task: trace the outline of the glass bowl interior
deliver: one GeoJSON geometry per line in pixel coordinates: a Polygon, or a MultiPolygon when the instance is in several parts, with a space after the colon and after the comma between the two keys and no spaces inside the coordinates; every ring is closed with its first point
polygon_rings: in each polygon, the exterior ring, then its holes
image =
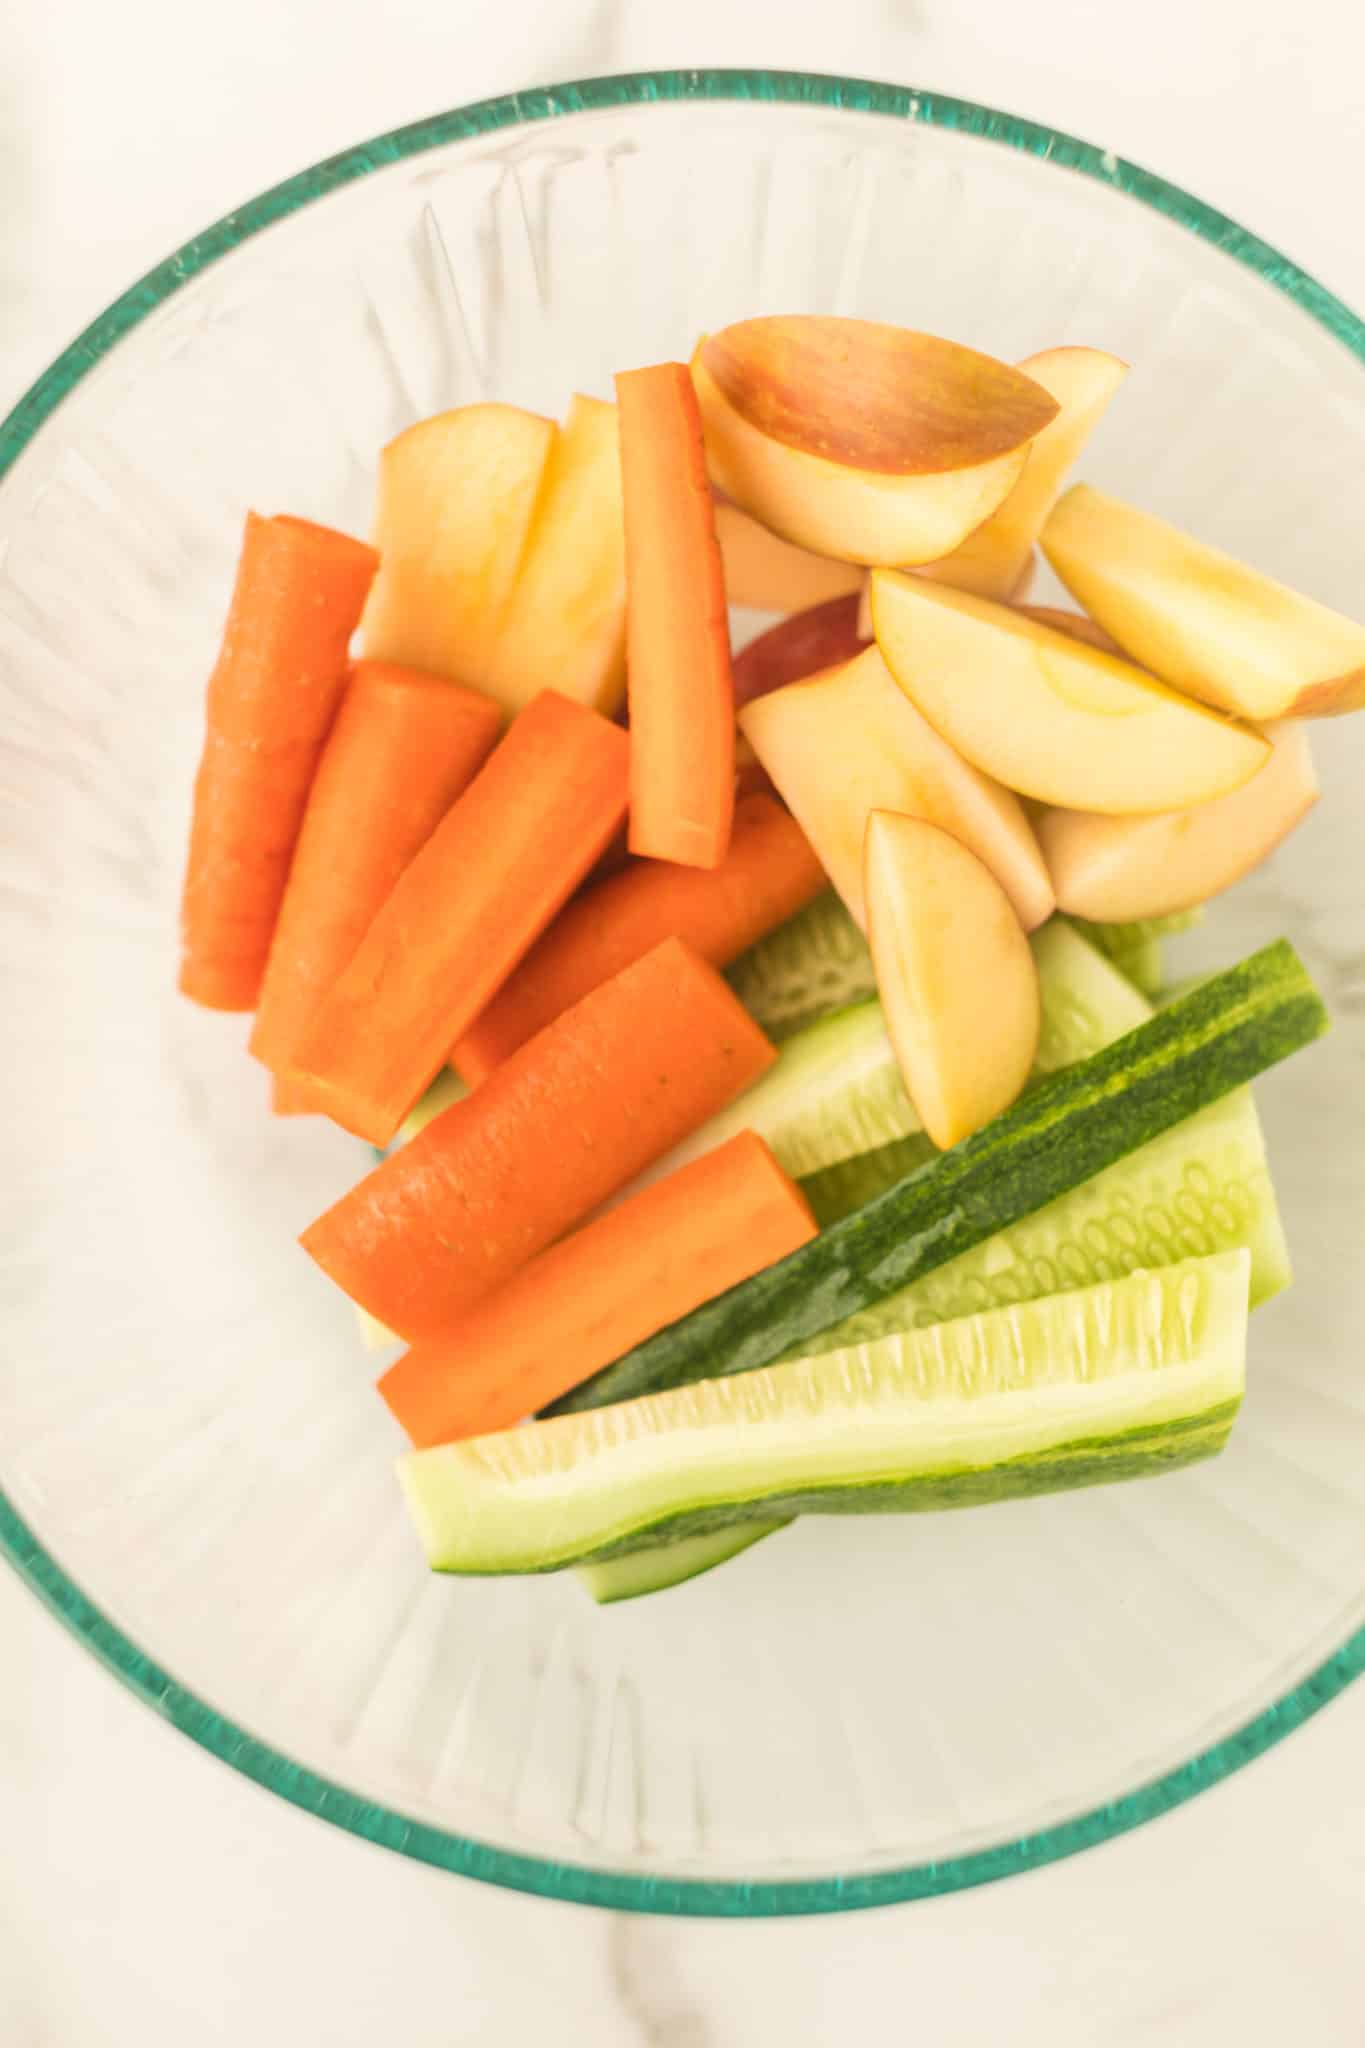
{"type": "Polygon", "coordinates": [[[1298,1722],[1365,1662],[1365,1386],[1360,1377],[1359,1141],[1365,1098],[1365,953],[1358,790],[1365,744],[1353,720],[1323,729],[1323,801],[1310,825],[1180,947],[1185,972],[1289,932],[1335,1008],[1334,1036],[1259,1091],[1299,1284],[1255,1319],[1249,1398],[1230,1450],[1215,1464],[1156,1482],[937,1518],[804,1521],[716,1574],[657,1599],[598,1612],[572,1579],[458,1583],[425,1574],[390,1469],[399,1444],[346,1308],[296,1248],[296,1232],[366,1165],[341,1134],[271,1120],[241,1022],[195,1012],[173,995],[176,899],[202,699],[244,509],[285,509],[365,531],[378,447],[416,416],[488,395],[557,413],[575,388],[608,396],[614,368],[685,353],[698,331],[762,310],[844,311],[939,330],[1009,358],[1064,340],[1112,348],[1135,367],[1083,471],[1347,610],[1357,606],[1365,489],[1365,338],[1350,314],[1263,245],[1166,185],[1075,143],[963,103],[810,76],[693,75],[610,80],[468,110],[360,148],[222,222],[109,311],[0,428],[0,910],[8,980],[0,1036],[8,1169],[0,1181],[5,1340],[0,1368],[0,1534],[14,1561],[118,1673],[211,1750],[314,1812],[427,1861],[533,1890],[643,1909],[759,1913],[872,1904],[1007,1874],[1132,1825],[1210,1783],[1298,1722]]]}

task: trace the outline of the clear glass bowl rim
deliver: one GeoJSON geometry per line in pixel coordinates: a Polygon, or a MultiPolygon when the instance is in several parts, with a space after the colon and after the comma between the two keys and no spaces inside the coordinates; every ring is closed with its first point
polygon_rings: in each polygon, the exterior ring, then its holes
{"type": "MultiPolygon", "coordinates": [[[[711,1881],[605,1871],[513,1852],[417,1821],[314,1773],[225,1718],[175,1679],[85,1596],[0,1489],[0,1550],[52,1613],[135,1695],[218,1759],[285,1800],[369,1842],[437,1867],[527,1893],[618,1910],[750,1918],[859,1909],[944,1894],[1037,1868],[1140,1826],[1212,1787],[1282,1740],[1365,1671],[1365,1627],[1358,1630],[1292,1689],[1224,1739],[1117,1800],[1031,1834],[960,1856],[867,1874],[784,1881],[711,1881]]],[[[353,146],[267,190],[201,232],[111,303],[40,376],[0,426],[0,480],[60,404],[115,345],[201,271],[275,222],[357,180],[437,147],[583,112],[680,101],[750,102],[863,112],[958,131],[1048,160],[1100,182],[1174,221],[1240,263],[1294,302],[1365,365],[1365,322],[1295,263],[1233,220],[1152,172],[1090,144],[1030,120],[928,90],[805,72],[713,69],[630,73],[522,91],[443,112],[353,146]]]]}

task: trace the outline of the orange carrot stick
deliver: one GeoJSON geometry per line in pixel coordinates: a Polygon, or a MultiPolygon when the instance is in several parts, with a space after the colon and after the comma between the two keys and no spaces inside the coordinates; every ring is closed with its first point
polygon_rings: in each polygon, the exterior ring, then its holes
{"type": "Polygon", "coordinates": [[[595,1209],[767,1070],[777,1054],[717,972],[677,940],[669,940],[585,997],[509,1058],[473,1093],[440,1114],[304,1232],[303,1246],[347,1294],[409,1340],[442,1330],[595,1209]]]}
{"type": "Polygon", "coordinates": [[[722,861],[730,835],[734,795],[734,706],[724,581],[705,464],[700,415],[690,376],[681,364],[669,363],[616,376],[626,525],[628,682],[632,744],[630,845],[635,853],[710,868],[722,861]]]}
{"type": "Polygon", "coordinates": [[[543,692],[515,719],[505,738],[403,873],[316,1016],[284,1077],[304,1082],[335,1121],[377,1145],[386,1145],[468,1026],[605,850],[626,812],[629,744],[625,733],[595,712],[551,692],[543,692]]]}
{"type": "Polygon", "coordinates": [[[193,818],[182,900],[180,992],[208,1008],[249,1011],[257,1001],[281,901],[317,760],[345,685],[347,649],[379,561],[372,549],[339,532],[288,516],[265,518],[249,513],[223,641],[208,687],[206,736],[195,786],[193,818]]]}
{"type": "Polygon", "coordinates": [[[797,823],[773,797],[752,794],[737,805],[729,852],[718,869],[701,870],[664,862],[636,861],[618,874],[583,891],[561,913],[458,1042],[451,1058],[471,1087],[567,1008],[668,937],[679,937],[716,967],[724,966],[799,909],[827,884],[824,871],[797,823]]]}
{"type": "MultiPolygon", "coordinates": [[[[318,765],[279,916],[249,1049],[271,1069],[287,1069],[327,992],[348,963],[402,872],[483,763],[500,734],[501,710],[490,698],[424,673],[381,662],[360,662],[356,668],[318,765]]],[[[305,1091],[284,1087],[285,1104],[305,1091]]]]}
{"type": "Polygon", "coordinates": [[[818,1234],[809,1204],[759,1136],[746,1130],[545,1250],[448,1330],[414,1345],[377,1383],[382,1396],[417,1448],[502,1430],[565,1392],[677,1318],[797,1249],[818,1234]]]}

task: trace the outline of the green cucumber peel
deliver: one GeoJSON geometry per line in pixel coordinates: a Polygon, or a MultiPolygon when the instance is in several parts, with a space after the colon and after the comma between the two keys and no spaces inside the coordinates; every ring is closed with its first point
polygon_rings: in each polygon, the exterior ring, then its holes
{"type": "Polygon", "coordinates": [[[1042,1082],[1004,1115],[823,1232],[816,1240],[650,1338],[555,1403],[548,1413],[564,1414],[621,1401],[686,1382],[753,1370],[910,1284],[1084,1182],[1322,1035],[1329,1023],[1321,998],[1292,946],[1283,939],[1212,978],[1100,1052],[1042,1082]]]}

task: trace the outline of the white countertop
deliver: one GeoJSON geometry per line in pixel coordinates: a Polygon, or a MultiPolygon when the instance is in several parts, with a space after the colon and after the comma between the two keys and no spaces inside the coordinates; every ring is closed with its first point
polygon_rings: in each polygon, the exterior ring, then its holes
{"type": "MultiPolygon", "coordinates": [[[[1278,2048],[1287,2037],[1322,2048],[1365,2041],[1365,1687],[1358,1687],[1251,1769],[1164,1820],[1068,1863],[959,1897],[829,1921],[726,1925],[638,1920],[518,1898],[399,1861],[283,1806],[198,1751],[120,1690],[7,1573],[0,1575],[0,2044],[8,2048],[218,2048],[220,2044],[517,2048],[543,2033],[600,2048],[798,2048],[919,2038],[930,2048],[997,2042],[1028,2048],[1278,2048]]],[[[104,301],[191,232],[263,186],[345,143],[427,112],[518,85],[648,65],[761,63],[859,73],[963,94],[1047,121],[1158,168],[1284,247],[1349,301],[1365,306],[1359,191],[1365,154],[1365,17],[1341,0],[1151,0],[1131,11],[1070,0],[848,0],[828,11],[784,0],[388,0],[244,0],[212,17],[180,0],[46,0],[0,28],[0,407],[104,301]]]]}

